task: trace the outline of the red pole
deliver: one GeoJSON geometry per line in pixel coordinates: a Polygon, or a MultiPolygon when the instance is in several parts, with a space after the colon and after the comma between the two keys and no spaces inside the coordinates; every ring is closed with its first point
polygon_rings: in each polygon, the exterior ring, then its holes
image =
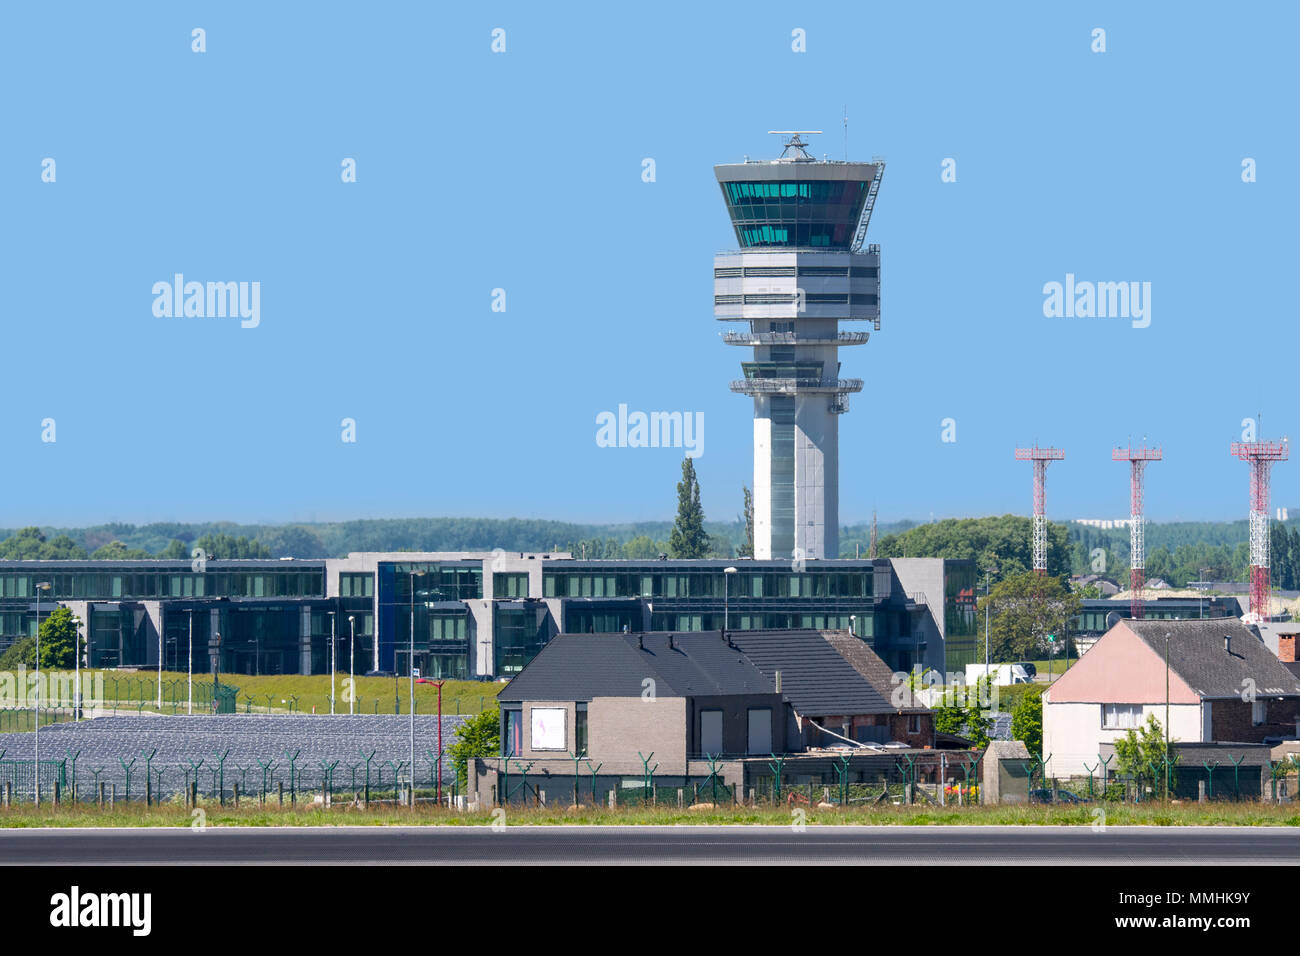
{"type": "Polygon", "coordinates": [[[435,685],[437,692],[437,712],[438,716],[437,723],[438,742],[436,776],[436,800],[440,805],[441,793],[441,761],[443,749],[442,740],[442,714],[441,693],[444,681],[438,681],[435,685]]]}

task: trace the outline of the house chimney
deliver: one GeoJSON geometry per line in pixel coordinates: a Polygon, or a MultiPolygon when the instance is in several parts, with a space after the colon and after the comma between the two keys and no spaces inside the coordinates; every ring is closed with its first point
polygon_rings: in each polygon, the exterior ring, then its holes
{"type": "Polygon", "coordinates": [[[1231,643],[1231,636],[1226,634],[1224,636],[1224,642],[1225,652],[1231,655],[1232,654],[1231,643]]]}
{"type": "Polygon", "coordinates": [[[642,633],[638,633],[638,649],[644,651],[644,638],[642,633]]]}
{"type": "Polygon", "coordinates": [[[1297,635],[1293,633],[1288,634],[1279,634],[1278,643],[1278,657],[1281,662],[1286,663],[1296,663],[1296,639],[1297,635]]]}
{"type": "Polygon", "coordinates": [[[676,650],[675,645],[673,633],[669,633],[668,638],[668,644],[669,650],[676,650]]]}

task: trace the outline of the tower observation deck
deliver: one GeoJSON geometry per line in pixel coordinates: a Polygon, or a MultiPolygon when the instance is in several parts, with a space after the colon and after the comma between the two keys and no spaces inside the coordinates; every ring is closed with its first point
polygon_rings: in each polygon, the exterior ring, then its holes
{"type": "Polygon", "coordinates": [[[840,331],[840,322],[871,322],[875,331],[880,327],[880,247],[863,243],[884,169],[883,160],[870,163],[819,161],[810,156],[800,136],[812,131],[789,131],[780,159],[714,166],[740,249],[715,255],[715,320],[747,323],[749,331],[729,331],[722,337],[726,344],[753,348],[752,361],[742,362],[743,378],[732,382],[731,390],[752,397],[754,404],[754,558],[838,558],[838,416],[848,411],[850,394],[863,390],[862,379],[840,377],[839,347],[867,343],[869,331],[840,331]]]}

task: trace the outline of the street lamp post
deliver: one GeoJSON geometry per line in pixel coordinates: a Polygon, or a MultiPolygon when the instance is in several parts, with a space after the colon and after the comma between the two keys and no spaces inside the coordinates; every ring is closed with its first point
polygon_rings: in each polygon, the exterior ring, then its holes
{"type": "Polygon", "coordinates": [[[82,621],[74,616],[73,620],[74,628],[74,690],[73,697],[74,723],[79,720],[80,698],[80,687],[79,670],[81,651],[81,634],[80,629],[82,621]]]}
{"type": "Polygon", "coordinates": [[[439,805],[441,800],[441,765],[443,752],[442,721],[442,706],[441,697],[444,680],[438,680],[435,685],[437,692],[437,728],[438,738],[435,799],[439,805]]]}
{"type": "Polygon", "coordinates": [[[35,805],[39,807],[40,801],[39,743],[40,716],[39,718],[40,690],[40,636],[39,632],[41,603],[41,592],[51,590],[51,584],[47,582],[40,582],[35,585],[36,593],[36,651],[35,668],[36,676],[34,701],[35,717],[34,747],[35,759],[35,805]]]}
{"type": "Polygon", "coordinates": [[[349,665],[350,687],[349,712],[351,716],[354,712],[354,707],[356,696],[356,690],[354,670],[355,658],[355,615],[349,615],[348,619],[351,631],[350,644],[349,665]]]}
{"type": "Polygon", "coordinates": [[[415,577],[424,577],[425,570],[412,570],[410,577],[411,583],[411,610],[410,647],[408,664],[409,680],[409,711],[410,776],[409,807],[414,808],[415,725],[414,682],[415,684],[414,663],[415,646],[414,633],[415,577]]]}
{"type": "Polygon", "coordinates": [[[990,656],[990,610],[991,606],[990,593],[990,576],[993,569],[986,569],[986,611],[985,656],[985,678],[989,680],[991,663],[990,656]]]}
{"type": "Polygon", "coordinates": [[[192,715],[193,711],[193,685],[192,662],[193,636],[193,611],[192,608],[189,612],[187,665],[188,693],[187,715],[192,715]]]}
{"type": "Polygon", "coordinates": [[[157,708],[160,715],[162,712],[162,676],[164,652],[164,634],[166,629],[165,625],[158,630],[158,655],[157,678],[157,708]]]}
{"type": "Polygon", "coordinates": [[[1169,796],[1169,755],[1170,733],[1169,726],[1170,712],[1169,643],[1170,633],[1166,631],[1165,640],[1165,681],[1166,687],[1165,728],[1165,744],[1164,751],[1166,794],[1166,800],[1169,796]]]}
{"type": "Polygon", "coordinates": [[[729,581],[730,576],[736,574],[738,569],[735,567],[728,567],[724,569],[724,630],[723,636],[726,640],[729,629],[729,592],[730,588],[729,581]]]}
{"type": "Polygon", "coordinates": [[[335,715],[336,682],[336,612],[332,610],[328,612],[331,619],[331,678],[330,715],[335,715]]]}

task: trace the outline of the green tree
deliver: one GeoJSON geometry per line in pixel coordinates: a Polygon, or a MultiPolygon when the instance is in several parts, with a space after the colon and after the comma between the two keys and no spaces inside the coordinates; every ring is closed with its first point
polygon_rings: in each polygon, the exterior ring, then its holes
{"type": "Polygon", "coordinates": [[[1039,685],[1034,685],[1023,694],[1012,710],[1011,733],[1013,739],[1024,742],[1031,755],[1042,757],[1042,693],[1045,688],[1039,685]]]}
{"type": "Polygon", "coordinates": [[[745,539],[736,552],[737,558],[754,558],[754,519],[752,491],[746,486],[742,486],[743,490],[743,520],[745,532],[745,539]]]}
{"type": "Polygon", "coordinates": [[[642,534],[632,538],[622,546],[622,557],[626,559],[656,559],[660,553],[667,553],[667,544],[657,541],[649,535],[642,534]]]}
{"type": "Polygon", "coordinates": [[[0,671],[11,671],[23,666],[30,668],[34,667],[36,661],[35,638],[29,636],[16,639],[0,656],[0,671]]]}
{"type": "Polygon", "coordinates": [[[164,549],[157,554],[157,558],[168,559],[189,559],[191,556],[191,549],[183,540],[172,538],[164,549]]]}
{"type": "Polygon", "coordinates": [[[1153,712],[1142,727],[1129,730],[1125,736],[1116,739],[1114,744],[1116,757],[1115,772],[1122,776],[1131,776],[1139,788],[1151,787],[1158,790],[1164,788],[1164,760],[1167,753],[1163,727],[1153,712]]]}
{"type": "Polygon", "coordinates": [[[456,731],[456,740],[447,747],[459,785],[462,790],[467,786],[467,773],[468,761],[473,758],[488,758],[498,756],[500,752],[499,725],[499,708],[493,708],[465,721],[456,731]]]}
{"type": "Polygon", "coordinates": [[[271,552],[254,538],[236,537],[222,533],[204,535],[194,542],[194,548],[202,549],[208,559],[263,559],[272,557],[271,552]]]}
{"type": "Polygon", "coordinates": [[[709,537],[704,528],[704,517],[700,497],[700,489],[692,459],[688,457],[683,460],[681,482],[677,484],[678,500],[677,516],[669,540],[670,556],[675,559],[700,559],[708,556],[710,548],[709,537]]]}
{"type": "Polygon", "coordinates": [[[934,725],[937,732],[966,737],[979,749],[987,746],[989,739],[988,732],[993,721],[979,706],[979,683],[972,688],[966,689],[964,694],[958,693],[963,687],[945,694],[940,706],[933,709],[934,725]]]}
{"type": "Polygon", "coordinates": [[[1030,571],[1005,577],[993,586],[989,595],[978,598],[977,613],[983,615],[986,607],[990,608],[990,640],[992,659],[996,661],[1013,661],[1036,658],[1047,646],[1047,635],[1055,635],[1058,645],[1068,639],[1067,634],[1081,608],[1079,595],[1071,591],[1063,579],[1030,571]]]}
{"type": "MultiPolygon", "coordinates": [[[[933,557],[974,560],[979,568],[996,567],[1003,577],[1032,569],[1032,523],[1030,518],[1012,515],[1003,516],[968,519],[948,519],[914,526],[900,533],[886,535],[879,540],[877,549],[880,557],[933,557]]],[[[1048,574],[1055,576],[1069,574],[1073,550],[1070,545],[1068,528],[1063,524],[1048,524],[1048,574]]]]}
{"type": "Polygon", "coordinates": [[[134,560],[147,559],[153,557],[149,552],[142,549],[130,548],[119,540],[115,540],[95,550],[90,556],[92,560],[134,560]]]}
{"type": "Polygon", "coordinates": [[[77,638],[77,629],[71,610],[66,607],[60,606],[40,621],[40,661],[42,667],[55,668],[73,668],[77,638]]]}
{"type": "Polygon", "coordinates": [[[63,533],[48,541],[40,528],[32,526],[20,529],[11,536],[0,543],[0,559],[9,560],[52,560],[85,559],[87,555],[86,551],[67,535],[63,533]]]}

